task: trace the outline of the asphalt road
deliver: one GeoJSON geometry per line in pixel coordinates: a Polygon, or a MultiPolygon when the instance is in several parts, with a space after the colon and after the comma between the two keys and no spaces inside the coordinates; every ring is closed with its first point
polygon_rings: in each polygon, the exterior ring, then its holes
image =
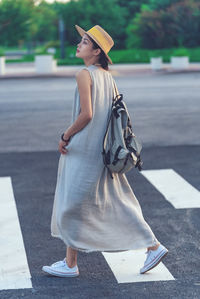
{"type": "MultiPolygon", "coordinates": [[[[152,75],[121,77],[116,77],[119,91],[124,94],[124,98],[128,106],[135,132],[141,139],[145,146],[159,145],[159,146],[200,144],[200,106],[199,102],[200,86],[200,73],[192,73],[190,74],[174,74],[152,75]]],[[[38,79],[16,80],[4,80],[0,81],[0,103],[1,107],[0,122],[0,129],[1,143],[0,152],[7,152],[57,150],[57,144],[61,133],[68,127],[71,117],[71,111],[74,95],[74,91],[76,83],[75,79],[66,79],[38,79]]]]}
{"type": "MultiPolygon", "coordinates": [[[[8,290],[0,291],[0,298],[65,298],[70,299],[89,298],[115,298],[119,299],[150,298],[200,298],[200,242],[200,209],[175,209],[164,198],[141,174],[132,170],[126,175],[141,205],[145,218],[158,238],[171,251],[163,262],[175,279],[171,281],[128,283],[119,284],[101,253],[85,253],[79,252],[78,261],[80,276],[76,278],[61,279],[45,276],[41,271],[42,266],[63,258],[65,251],[62,241],[50,237],[50,219],[55,188],[59,153],[56,148],[60,135],[67,127],[70,121],[75,84],[75,79],[31,79],[27,80],[6,80],[0,81],[0,131],[1,138],[0,155],[0,177],[10,176],[12,179],[15,197],[33,284],[33,290],[8,290]]],[[[200,117],[199,85],[200,74],[173,74],[120,77],[116,78],[120,92],[124,94],[136,133],[143,142],[143,152],[144,170],[172,168],[193,186],[200,191],[200,117]]]]}

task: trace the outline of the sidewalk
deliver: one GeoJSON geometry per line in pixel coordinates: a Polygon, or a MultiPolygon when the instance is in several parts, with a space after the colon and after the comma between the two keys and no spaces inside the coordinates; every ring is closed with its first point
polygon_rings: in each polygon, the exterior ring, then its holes
{"type": "MultiPolygon", "coordinates": [[[[57,66],[57,70],[55,72],[42,74],[36,73],[34,63],[30,62],[31,63],[12,63],[6,64],[6,75],[0,75],[0,79],[19,79],[32,78],[67,77],[74,77],[76,73],[79,69],[83,67],[83,65],[73,66],[57,66]]],[[[109,65],[110,70],[113,75],[116,76],[132,75],[139,74],[156,74],[184,72],[200,72],[200,63],[190,63],[189,68],[181,70],[177,69],[172,69],[170,63],[164,63],[162,69],[157,71],[151,69],[151,64],[119,64],[109,65]]]]}

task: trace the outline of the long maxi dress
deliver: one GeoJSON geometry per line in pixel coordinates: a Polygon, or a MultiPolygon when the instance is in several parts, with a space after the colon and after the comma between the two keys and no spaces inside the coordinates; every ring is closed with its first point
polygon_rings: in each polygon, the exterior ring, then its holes
{"type": "MultiPolygon", "coordinates": [[[[60,238],[68,246],[74,249],[88,253],[93,251],[110,252],[118,252],[149,247],[157,244],[157,240],[151,229],[144,219],[140,205],[129,184],[125,174],[113,173],[114,179],[111,178],[103,162],[102,153],[102,143],[111,109],[113,95],[112,80],[112,76],[110,72],[93,65],[83,68],[89,71],[92,81],[92,101],[93,115],[91,121],[81,130],[72,136],[70,142],[66,147],[69,151],[65,154],[61,154],[58,165],[57,180],[51,222],[51,236],[60,238]]],[[[80,112],[80,100],[78,87],[76,87],[71,120],[71,124],[76,120],[80,112]]]]}

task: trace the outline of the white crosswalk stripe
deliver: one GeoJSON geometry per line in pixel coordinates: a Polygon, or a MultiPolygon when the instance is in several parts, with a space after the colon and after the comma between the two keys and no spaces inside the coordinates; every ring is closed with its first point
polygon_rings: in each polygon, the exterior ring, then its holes
{"type": "Polygon", "coordinates": [[[11,179],[10,177],[1,177],[0,180],[0,290],[15,289],[32,288],[31,277],[29,269],[25,250],[20,226],[14,197],[11,179]]]}
{"type": "Polygon", "coordinates": [[[168,201],[172,204],[174,208],[178,209],[193,208],[200,208],[200,192],[196,189],[172,169],[160,169],[156,170],[145,170],[141,171],[141,174],[146,177],[149,181],[165,198],[168,201]]]}
{"type": "Polygon", "coordinates": [[[152,270],[144,274],[140,274],[140,269],[143,265],[146,257],[145,253],[145,249],[143,250],[131,250],[122,252],[110,253],[102,252],[115,277],[119,283],[128,283],[154,281],[160,281],[175,280],[175,279],[166,267],[162,262],[152,270]]]}

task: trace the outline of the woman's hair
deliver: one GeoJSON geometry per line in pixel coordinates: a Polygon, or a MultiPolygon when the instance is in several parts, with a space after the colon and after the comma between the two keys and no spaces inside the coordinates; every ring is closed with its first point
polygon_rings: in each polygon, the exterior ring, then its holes
{"type": "Polygon", "coordinates": [[[103,51],[95,41],[88,35],[88,37],[91,41],[93,46],[93,49],[97,49],[100,48],[101,50],[99,58],[99,63],[100,63],[102,68],[106,70],[109,70],[108,65],[108,60],[104,52],[103,51]]]}

